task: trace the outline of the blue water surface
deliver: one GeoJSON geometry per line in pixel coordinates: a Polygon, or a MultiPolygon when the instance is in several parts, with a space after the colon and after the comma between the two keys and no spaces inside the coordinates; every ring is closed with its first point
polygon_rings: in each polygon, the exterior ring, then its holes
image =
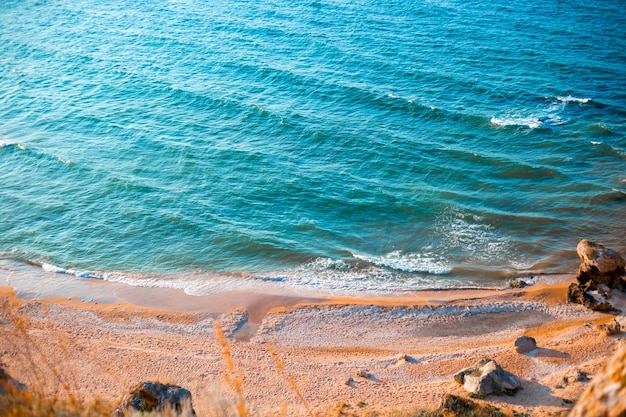
{"type": "Polygon", "coordinates": [[[597,239],[618,250],[626,251],[626,18],[623,0],[547,1],[534,4],[519,0],[435,1],[245,1],[5,0],[0,6],[0,254],[4,258],[35,263],[49,270],[102,278],[129,277],[160,285],[158,277],[203,272],[202,281],[217,275],[282,282],[288,285],[378,291],[469,285],[494,285],[506,277],[529,273],[574,271],[578,262],[574,249],[579,238],[597,239]]]}

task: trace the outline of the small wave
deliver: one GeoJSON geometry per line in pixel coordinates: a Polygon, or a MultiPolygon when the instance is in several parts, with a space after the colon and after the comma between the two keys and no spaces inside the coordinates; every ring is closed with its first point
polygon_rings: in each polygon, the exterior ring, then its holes
{"type": "Polygon", "coordinates": [[[61,157],[57,157],[58,161],[59,161],[64,164],[70,166],[74,165],[74,163],[70,160],[65,159],[61,157]]]}
{"type": "Polygon", "coordinates": [[[92,278],[104,280],[111,280],[111,274],[104,273],[92,271],[83,271],[66,268],[59,267],[55,265],[45,262],[38,265],[45,271],[48,272],[63,274],[71,275],[82,278],[92,278]]]}
{"type": "Polygon", "coordinates": [[[25,151],[28,149],[26,147],[18,143],[12,142],[0,142],[0,149],[5,148],[9,148],[13,147],[18,148],[25,151]]]}
{"type": "Polygon", "coordinates": [[[421,254],[417,253],[410,253],[406,254],[399,251],[394,251],[382,256],[368,256],[353,254],[355,258],[371,263],[375,265],[390,268],[409,273],[428,273],[438,275],[442,275],[449,274],[452,269],[444,259],[434,254],[428,253],[421,254]]]}
{"type": "Polygon", "coordinates": [[[609,192],[601,193],[594,196],[591,201],[596,204],[606,205],[607,204],[622,204],[626,203],[626,192],[618,189],[613,189],[609,192]]]}
{"type": "MultiPolygon", "coordinates": [[[[187,293],[191,295],[196,295],[193,290],[200,288],[205,284],[211,284],[202,280],[174,279],[159,275],[149,276],[138,274],[114,272],[107,272],[88,270],[79,270],[68,268],[63,268],[47,262],[38,263],[28,261],[28,263],[41,267],[43,271],[59,274],[64,274],[87,279],[95,279],[119,283],[132,286],[139,287],[167,288],[182,289],[187,293]]],[[[197,295],[204,294],[199,289],[197,295]]]]}
{"type": "Polygon", "coordinates": [[[541,127],[543,123],[542,119],[534,117],[501,117],[497,118],[495,116],[491,118],[491,124],[497,126],[501,127],[516,126],[525,126],[531,129],[535,129],[541,127]]]}
{"type": "Polygon", "coordinates": [[[579,98],[569,95],[565,97],[556,97],[558,101],[565,103],[573,103],[586,104],[592,101],[592,99],[590,98],[579,98]]]}

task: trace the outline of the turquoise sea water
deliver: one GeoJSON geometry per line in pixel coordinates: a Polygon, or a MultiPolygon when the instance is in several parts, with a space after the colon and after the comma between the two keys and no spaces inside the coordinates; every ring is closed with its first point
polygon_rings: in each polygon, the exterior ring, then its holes
{"type": "Polygon", "coordinates": [[[0,256],[4,262],[29,262],[69,276],[111,279],[136,285],[177,286],[195,294],[209,291],[212,280],[278,283],[282,285],[335,290],[409,290],[421,288],[502,284],[507,276],[539,272],[573,272],[578,265],[574,249],[579,238],[597,239],[618,250],[626,250],[626,8],[624,0],[520,1],[410,1],[289,1],[5,0],[0,5],[0,256]]]}

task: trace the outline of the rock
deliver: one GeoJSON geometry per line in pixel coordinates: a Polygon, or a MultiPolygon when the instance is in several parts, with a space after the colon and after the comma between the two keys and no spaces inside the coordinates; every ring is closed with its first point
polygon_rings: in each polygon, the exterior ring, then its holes
{"type": "Polygon", "coordinates": [[[505,371],[494,361],[485,357],[478,363],[476,367],[467,368],[454,375],[455,381],[463,386],[469,392],[481,398],[491,394],[501,394],[505,393],[511,395],[521,388],[521,384],[517,377],[505,371]]]}
{"type": "Polygon", "coordinates": [[[572,383],[578,382],[587,381],[587,375],[579,369],[577,368],[573,368],[569,370],[568,370],[563,377],[563,382],[569,385],[574,384],[572,383]]]}
{"type": "Polygon", "coordinates": [[[360,370],[358,371],[357,372],[357,376],[367,379],[371,377],[371,374],[366,370],[360,370]]]}
{"type": "Polygon", "coordinates": [[[615,319],[614,319],[610,322],[605,324],[601,324],[597,326],[597,329],[601,332],[608,336],[616,335],[620,333],[621,333],[621,326],[619,322],[615,319]]]}
{"type": "Polygon", "coordinates": [[[577,246],[577,253],[582,261],[577,278],[577,282],[571,284],[568,290],[568,301],[581,304],[595,311],[618,311],[607,300],[611,298],[613,289],[622,290],[626,288],[625,266],[626,262],[619,253],[602,245],[586,239],[581,239],[577,246]]]}
{"type": "Polygon", "coordinates": [[[601,244],[586,239],[582,239],[577,246],[577,252],[583,263],[580,268],[584,270],[596,269],[601,274],[606,274],[615,273],[624,274],[626,265],[626,262],[620,254],[613,250],[605,247],[601,244]]]}
{"type": "Polygon", "coordinates": [[[527,284],[524,280],[518,279],[512,279],[507,283],[509,283],[509,287],[512,288],[516,289],[523,288],[527,286],[527,284]]]}
{"type": "Polygon", "coordinates": [[[615,417],[621,417],[626,416],[626,344],[623,344],[616,352],[607,363],[594,377],[585,391],[581,396],[570,413],[568,417],[585,417],[592,416],[615,417]]]}
{"type": "Polygon", "coordinates": [[[568,302],[580,304],[592,310],[596,311],[611,312],[618,310],[609,303],[610,302],[605,301],[599,297],[594,296],[591,292],[585,289],[585,287],[575,283],[571,283],[568,289],[568,297],[567,295],[568,302]]]}
{"type": "Polygon", "coordinates": [[[527,353],[537,348],[536,340],[534,338],[527,336],[520,336],[515,341],[515,348],[518,353],[522,354],[527,353]]]}
{"type": "Polygon", "coordinates": [[[622,290],[625,288],[623,279],[625,270],[626,262],[619,253],[600,244],[586,239],[581,239],[577,246],[577,252],[582,262],[579,269],[578,281],[580,285],[584,285],[590,282],[589,289],[595,289],[595,286],[602,284],[606,285],[609,289],[618,289],[622,290]]]}
{"type": "Polygon", "coordinates": [[[446,417],[460,417],[464,416],[489,417],[505,415],[501,410],[489,404],[481,404],[469,399],[450,394],[446,394],[443,399],[442,404],[437,415],[442,415],[446,417]]]}
{"type": "Polygon", "coordinates": [[[398,362],[407,361],[408,356],[404,353],[399,353],[396,357],[396,361],[398,362]]]}
{"type": "Polygon", "coordinates": [[[153,382],[143,382],[134,387],[129,393],[125,395],[117,409],[113,412],[112,417],[138,417],[142,416],[159,417],[195,417],[196,415],[192,405],[192,399],[191,394],[187,389],[174,385],[169,385],[153,382]]]}

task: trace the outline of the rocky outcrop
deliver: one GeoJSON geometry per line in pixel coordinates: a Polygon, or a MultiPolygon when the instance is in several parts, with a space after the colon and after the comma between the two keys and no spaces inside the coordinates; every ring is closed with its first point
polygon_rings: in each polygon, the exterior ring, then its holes
{"type": "Polygon", "coordinates": [[[159,417],[195,417],[196,415],[194,408],[193,410],[191,393],[187,389],[174,385],[164,384],[153,382],[143,382],[134,387],[129,393],[125,395],[117,409],[113,412],[112,417],[138,417],[142,416],[159,417]]]}
{"type": "Polygon", "coordinates": [[[476,367],[467,368],[454,375],[455,381],[463,386],[470,393],[480,398],[484,397],[491,394],[506,394],[513,395],[517,390],[521,388],[521,384],[518,378],[512,374],[503,370],[493,359],[485,358],[478,362],[476,367]]]}
{"type": "Polygon", "coordinates": [[[618,310],[608,302],[606,296],[594,291],[583,285],[573,283],[569,285],[567,298],[569,302],[573,303],[580,304],[592,310],[596,311],[611,312],[618,310]]]}
{"type": "Polygon", "coordinates": [[[626,286],[625,267],[626,263],[619,253],[600,244],[583,238],[577,245],[577,253],[582,261],[577,278],[577,282],[571,284],[568,290],[568,301],[583,305],[595,311],[616,311],[609,301],[613,290],[624,290],[626,286]]]}
{"type": "Polygon", "coordinates": [[[626,345],[622,345],[604,367],[595,376],[570,413],[568,417],[621,417],[626,416],[626,345]]]}
{"type": "Polygon", "coordinates": [[[580,284],[584,284],[589,281],[592,281],[592,285],[605,285],[610,288],[624,290],[624,275],[626,262],[619,253],[600,244],[583,238],[577,245],[577,251],[578,255],[582,261],[579,270],[578,280],[580,284]]]}
{"type": "Polygon", "coordinates": [[[603,333],[607,336],[617,335],[617,334],[621,333],[621,326],[619,322],[614,318],[611,322],[603,324],[599,324],[597,327],[598,330],[603,333]]]}

